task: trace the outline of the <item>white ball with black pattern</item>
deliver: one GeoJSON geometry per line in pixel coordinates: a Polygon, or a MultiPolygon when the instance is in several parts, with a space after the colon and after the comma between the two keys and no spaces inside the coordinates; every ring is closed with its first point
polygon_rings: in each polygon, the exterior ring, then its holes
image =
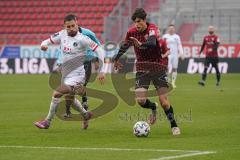
{"type": "Polygon", "coordinates": [[[143,121],[138,121],[133,127],[133,134],[138,137],[147,137],[149,135],[150,131],[150,126],[147,122],[143,121]]]}

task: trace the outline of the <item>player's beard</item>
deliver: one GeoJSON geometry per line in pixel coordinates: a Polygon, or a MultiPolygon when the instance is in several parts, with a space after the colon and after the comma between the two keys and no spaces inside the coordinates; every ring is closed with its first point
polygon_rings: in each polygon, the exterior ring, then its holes
{"type": "Polygon", "coordinates": [[[210,36],[211,35],[215,33],[212,31],[209,32],[210,36]]]}
{"type": "Polygon", "coordinates": [[[69,30],[68,35],[72,37],[76,36],[77,32],[78,31],[70,31],[69,30]]]}

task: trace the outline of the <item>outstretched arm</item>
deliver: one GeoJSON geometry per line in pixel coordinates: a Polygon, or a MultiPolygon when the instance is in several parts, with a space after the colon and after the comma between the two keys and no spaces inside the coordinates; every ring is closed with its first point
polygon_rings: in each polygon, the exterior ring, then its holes
{"type": "Polygon", "coordinates": [[[119,62],[120,57],[126,52],[131,45],[131,43],[127,41],[124,42],[123,42],[120,44],[120,48],[118,52],[113,58],[112,60],[114,64],[114,68],[117,70],[122,68],[123,65],[119,62]]]}
{"type": "Polygon", "coordinates": [[[42,41],[41,45],[41,49],[42,51],[46,51],[48,49],[48,45],[52,44],[51,43],[50,38],[47,39],[43,41],[42,41]]]}
{"type": "Polygon", "coordinates": [[[42,40],[41,46],[41,50],[46,51],[47,50],[49,45],[51,44],[60,43],[60,36],[61,32],[57,32],[59,33],[56,33],[50,36],[51,37],[47,39],[43,41],[42,40]]]}
{"type": "Polygon", "coordinates": [[[143,43],[138,40],[138,39],[134,37],[130,37],[130,38],[133,42],[135,46],[140,48],[141,49],[146,49],[151,47],[155,47],[157,44],[157,38],[155,36],[151,36],[146,40],[147,41],[143,43]]]}
{"type": "Polygon", "coordinates": [[[126,41],[125,41],[120,44],[120,48],[118,52],[113,58],[113,60],[114,62],[119,60],[122,55],[128,50],[131,45],[130,42],[126,41]]]}

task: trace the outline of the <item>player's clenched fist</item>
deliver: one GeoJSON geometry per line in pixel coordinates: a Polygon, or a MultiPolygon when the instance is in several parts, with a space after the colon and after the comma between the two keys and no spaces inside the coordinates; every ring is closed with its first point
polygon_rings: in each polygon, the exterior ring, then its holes
{"type": "Polygon", "coordinates": [[[98,77],[98,79],[101,85],[103,85],[105,82],[105,74],[104,73],[100,73],[98,77]]]}
{"type": "Polygon", "coordinates": [[[46,51],[48,48],[48,46],[44,45],[42,45],[41,48],[42,51],[46,51]]]}
{"type": "Polygon", "coordinates": [[[123,65],[117,60],[115,60],[114,63],[114,69],[117,70],[122,69],[123,65]]]}

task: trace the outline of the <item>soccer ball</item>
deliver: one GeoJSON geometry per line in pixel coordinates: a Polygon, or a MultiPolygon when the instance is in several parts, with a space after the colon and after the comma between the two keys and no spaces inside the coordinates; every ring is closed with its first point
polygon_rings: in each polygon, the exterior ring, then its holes
{"type": "Polygon", "coordinates": [[[138,137],[147,137],[150,132],[150,127],[148,123],[144,121],[138,121],[133,127],[133,134],[138,137]]]}

